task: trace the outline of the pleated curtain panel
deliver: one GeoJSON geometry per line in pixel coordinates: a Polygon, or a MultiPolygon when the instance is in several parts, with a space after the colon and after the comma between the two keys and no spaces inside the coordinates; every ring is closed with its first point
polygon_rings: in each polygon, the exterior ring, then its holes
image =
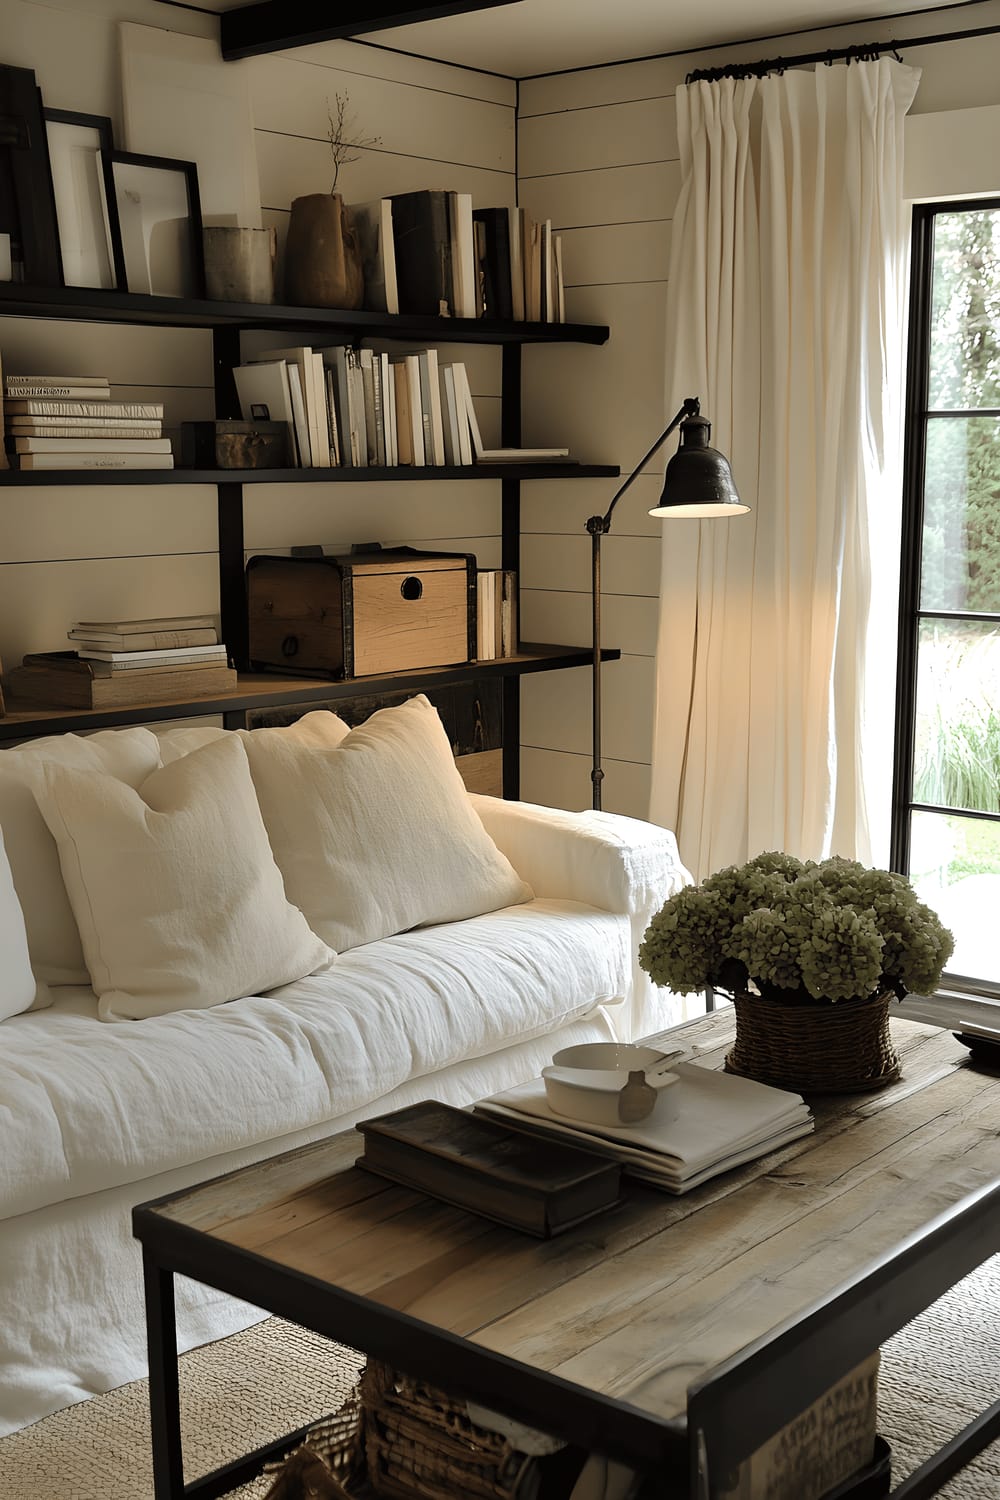
{"type": "Polygon", "coordinates": [[[920,71],[883,58],[753,79],[695,82],[677,89],[677,114],[682,185],[674,220],[668,291],[666,411],[695,393],[713,424],[712,444],[727,454],[750,515],[726,521],[665,523],[650,817],[676,831],[684,864],[698,877],[769,848],[817,859],[836,853],[871,862],[873,823],[878,853],[887,839],[887,790],[891,755],[905,302],[909,217],[902,184],[903,123],[920,71]],[[872,590],[872,555],[878,556],[879,586],[872,590]]]}

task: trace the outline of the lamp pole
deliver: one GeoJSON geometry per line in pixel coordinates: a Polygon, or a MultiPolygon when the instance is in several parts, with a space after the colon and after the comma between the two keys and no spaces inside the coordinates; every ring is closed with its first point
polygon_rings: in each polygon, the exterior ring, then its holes
{"type": "Polygon", "coordinates": [[[602,736],[601,665],[601,541],[610,531],[612,514],[619,500],[646,464],[683,420],[700,414],[700,401],[696,398],[685,398],[681,408],[616,492],[603,516],[593,516],[585,523],[592,540],[592,753],[592,807],[601,810],[604,773],[601,764],[602,736]]]}

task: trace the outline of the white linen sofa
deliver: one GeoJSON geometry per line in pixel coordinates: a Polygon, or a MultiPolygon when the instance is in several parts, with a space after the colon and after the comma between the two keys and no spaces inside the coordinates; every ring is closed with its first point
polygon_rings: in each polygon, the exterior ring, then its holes
{"type": "MultiPolygon", "coordinates": [[[[670,832],[638,821],[598,812],[571,813],[473,795],[470,801],[483,827],[533,894],[527,901],[458,921],[414,928],[341,952],[331,965],[272,990],[201,1009],[181,1009],[136,1020],[102,1022],[94,989],[73,980],[72,963],[41,976],[37,1003],[53,1002],[0,1021],[0,1435],[146,1373],[140,1256],[129,1223],[133,1205],[350,1126],[361,1119],[429,1096],[461,1105],[536,1075],[558,1045],[650,1033],[681,1019],[679,1001],[652,987],[636,962],[639,941],[652,913],[688,879],[670,832]]],[[[97,776],[118,775],[137,788],[146,776],[230,732],[198,729],[108,731],[84,739],[64,735],[0,751],[0,824],[24,918],[32,967],[54,907],[66,901],[58,858],[32,801],[38,765],[65,752],[97,776]]],[[[182,1350],[234,1332],[263,1314],[183,1279],[178,1282],[178,1336],[182,1350]]]]}

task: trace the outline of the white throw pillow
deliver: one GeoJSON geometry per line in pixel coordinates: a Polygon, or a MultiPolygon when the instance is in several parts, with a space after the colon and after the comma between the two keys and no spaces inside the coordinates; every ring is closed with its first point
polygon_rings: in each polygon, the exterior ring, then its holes
{"type": "Polygon", "coordinates": [[[244,735],[248,733],[277,733],[302,742],[323,745],[336,745],[349,731],[349,726],[332,712],[325,710],[316,710],[306,714],[290,725],[253,731],[230,731],[217,726],[185,725],[153,730],[160,746],[160,764],[165,765],[230,733],[244,735]]]}
{"type": "Polygon", "coordinates": [[[484,829],[469,800],[439,715],[421,694],[400,706],[380,710],[331,749],[304,745],[273,731],[257,730],[244,736],[259,804],[289,900],[300,906],[313,930],[338,952],[417,926],[462,919],[532,899],[532,893],[484,829]]]}
{"type": "Polygon", "coordinates": [[[156,770],[137,791],[107,776],[46,765],[38,795],[41,810],[57,842],[65,883],[77,920],[102,1020],[139,1019],[178,1010],[208,1007],[292,982],[330,962],[335,956],[309,928],[301,912],[286,900],[281,877],[269,846],[240,736],[229,735],[156,770]]]}
{"type": "Polygon", "coordinates": [[[69,734],[48,737],[0,751],[0,822],[14,884],[22,910],[32,967],[38,980],[54,985],[90,983],[76,922],[65,889],[56,845],[38,808],[34,793],[40,768],[50,763],[86,771],[98,771],[137,788],[156,768],[160,760],[157,739],[148,729],[139,727],[99,732],[88,736],[69,734]]]}
{"type": "Polygon", "coordinates": [[[0,961],[0,1021],[30,1009],[39,1009],[52,1002],[47,987],[37,985],[30,963],[24,920],[11,875],[9,863],[0,836],[0,961]]]}

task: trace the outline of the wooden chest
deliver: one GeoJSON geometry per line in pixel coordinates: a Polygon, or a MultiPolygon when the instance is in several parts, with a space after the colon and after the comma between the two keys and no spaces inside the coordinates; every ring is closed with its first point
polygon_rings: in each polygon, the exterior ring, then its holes
{"type": "Polygon", "coordinates": [[[362,550],[346,555],[281,557],[257,555],[247,561],[250,665],[277,668],[297,674],[348,678],[434,666],[466,663],[475,655],[476,558],[471,554],[423,552],[412,548],[362,550]]]}

